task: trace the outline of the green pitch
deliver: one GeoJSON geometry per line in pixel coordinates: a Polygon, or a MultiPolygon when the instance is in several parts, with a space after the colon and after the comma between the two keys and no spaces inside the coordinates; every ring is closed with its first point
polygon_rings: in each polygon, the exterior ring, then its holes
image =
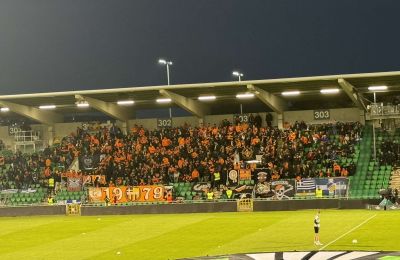
{"type": "MultiPolygon", "coordinates": [[[[0,259],[172,259],[186,257],[254,252],[305,250],[317,250],[322,247],[313,246],[313,220],[315,211],[294,211],[289,212],[225,213],[195,214],[151,215],[78,217],[56,216],[0,218],[0,259]]],[[[323,250],[385,250],[400,251],[400,211],[337,210],[321,210],[321,242],[325,244],[323,250]],[[358,240],[357,244],[352,243],[353,238],[358,240]]]]}

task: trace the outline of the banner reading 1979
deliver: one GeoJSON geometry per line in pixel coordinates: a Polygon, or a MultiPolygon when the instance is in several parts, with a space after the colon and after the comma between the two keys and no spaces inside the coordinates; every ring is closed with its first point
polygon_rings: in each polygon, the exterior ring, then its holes
{"type": "Polygon", "coordinates": [[[112,187],[89,188],[89,202],[104,202],[107,196],[110,202],[116,201],[117,203],[130,202],[145,202],[164,201],[164,186],[156,186],[138,186],[130,187],[126,186],[112,187]]]}

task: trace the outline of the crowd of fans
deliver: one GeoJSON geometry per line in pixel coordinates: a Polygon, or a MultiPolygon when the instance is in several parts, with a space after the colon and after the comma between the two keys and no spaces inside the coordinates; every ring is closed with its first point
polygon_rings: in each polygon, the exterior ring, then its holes
{"type": "Polygon", "coordinates": [[[296,123],[290,128],[285,130],[269,127],[258,127],[254,124],[240,123],[232,125],[225,119],[220,126],[212,125],[201,127],[190,127],[168,128],[151,131],[139,126],[133,127],[128,135],[124,135],[117,129],[105,129],[92,135],[84,131],[79,131],[75,138],[76,144],[82,162],[89,161],[95,169],[95,174],[104,174],[108,185],[117,185],[123,183],[130,185],[156,184],[158,183],[211,181],[213,185],[226,182],[226,172],[231,169],[249,167],[244,161],[253,159],[258,154],[262,155],[262,167],[267,168],[268,179],[336,176],[340,176],[354,173],[354,165],[350,165],[349,169],[341,168],[338,162],[340,158],[350,156],[354,151],[354,144],[359,140],[361,127],[358,123],[338,123],[334,125],[307,126],[304,122],[296,123]],[[329,137],[338,136],[337,142],[329,137]],[[217,181],[215,175],[219,176],[217,181]]]}
{"type": "Polygon", "coordinates": [[[270,126],[262,127],[260,119],[257,115],[246,123],[224,121],[219,125],[209,125],[198,127],[187,126],[149,130],[136,125],[125,135],[117,126],[102,127],[96,131],[80,128],[76,132],[62,139],[58,145],[46,148],[43,152],[25,155],[19,152],[10,157],[0,157],[3,173],[0,177],[1,188],[10,188],[10,181],[15,183],[15,188],[25,188],[33,184],[46,184],[48,179],[53,178],[58,183],[61,179],[61,173],[66,171],[75,158],[79,158],[82,174],[105,175],[105,183],[95,182],[96,186],[163,184],[181,182],[211,182],[213,187],[226,182],[227,171],[232,169],[247,168],[253,169],[256,165],[245,162],[254,159],[256,155],[262,155],[262,161],[256,166],[265,168],[268,175],[267,179],[343,176],[354,174],[355,164],[341,165],[341,158],[351,157],[355,150],[354,146],[360,140],[361,128],[360,123],[342,123],[315,125],[308,125],[303,122],[297,122],[283,130],[270,126]]]}
{"type": "Polygon", "coordinates": [[[42,152],[30,154],[23,154],[19,151],[9,156],[0,156],[0,189],[28,189],[34,185],[47,186],[49,178],[53,178],[57,181],[60,181],[61,173],[69,166],[73,159],[69,154],[64,154],[58,148],[54,147],[53,148],[47,147],[42,152]]]}
{"type": "Polygon", "coordinates": [[[395,140],[385,140],[385,141],[381,143],[380,149],[378,151],[378,156],[380,163],[380,165],[396,165],[396,167],[400,159],[400,144],[395,140]]]}

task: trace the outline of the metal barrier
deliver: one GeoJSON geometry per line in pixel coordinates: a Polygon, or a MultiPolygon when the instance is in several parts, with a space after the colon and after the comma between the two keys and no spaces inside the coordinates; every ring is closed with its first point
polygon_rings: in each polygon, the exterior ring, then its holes
{"type": "Polygon", "coordinates": [[[241,199],[237,200],[237,211],[240,212],[252,212],[253,210],[253,199],[247,198],[243,198],[245,199],[241,199]]]}
{"type": "Polygon", "coordinates": [[[370,113],[371,117],[388,116],[400,116],[400,105],[393,105],[391,104],[383,105],[383,103],[374,103],[370,105],[370,113]]]}

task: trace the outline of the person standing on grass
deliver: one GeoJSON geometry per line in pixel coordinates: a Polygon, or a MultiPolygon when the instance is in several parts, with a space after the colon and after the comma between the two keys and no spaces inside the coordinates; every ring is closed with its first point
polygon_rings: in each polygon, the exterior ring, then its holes
{"type": "Polygon", "coordinates": [[[320,243],[319,238],[320,220],[320,216],[319,218],[320,210],[318,210],[316,216],[315,214],[314,223],[314,230],[315,234],[314,239],[314,244],[317,245],[322,245],[324,244],[320,243]]]}

